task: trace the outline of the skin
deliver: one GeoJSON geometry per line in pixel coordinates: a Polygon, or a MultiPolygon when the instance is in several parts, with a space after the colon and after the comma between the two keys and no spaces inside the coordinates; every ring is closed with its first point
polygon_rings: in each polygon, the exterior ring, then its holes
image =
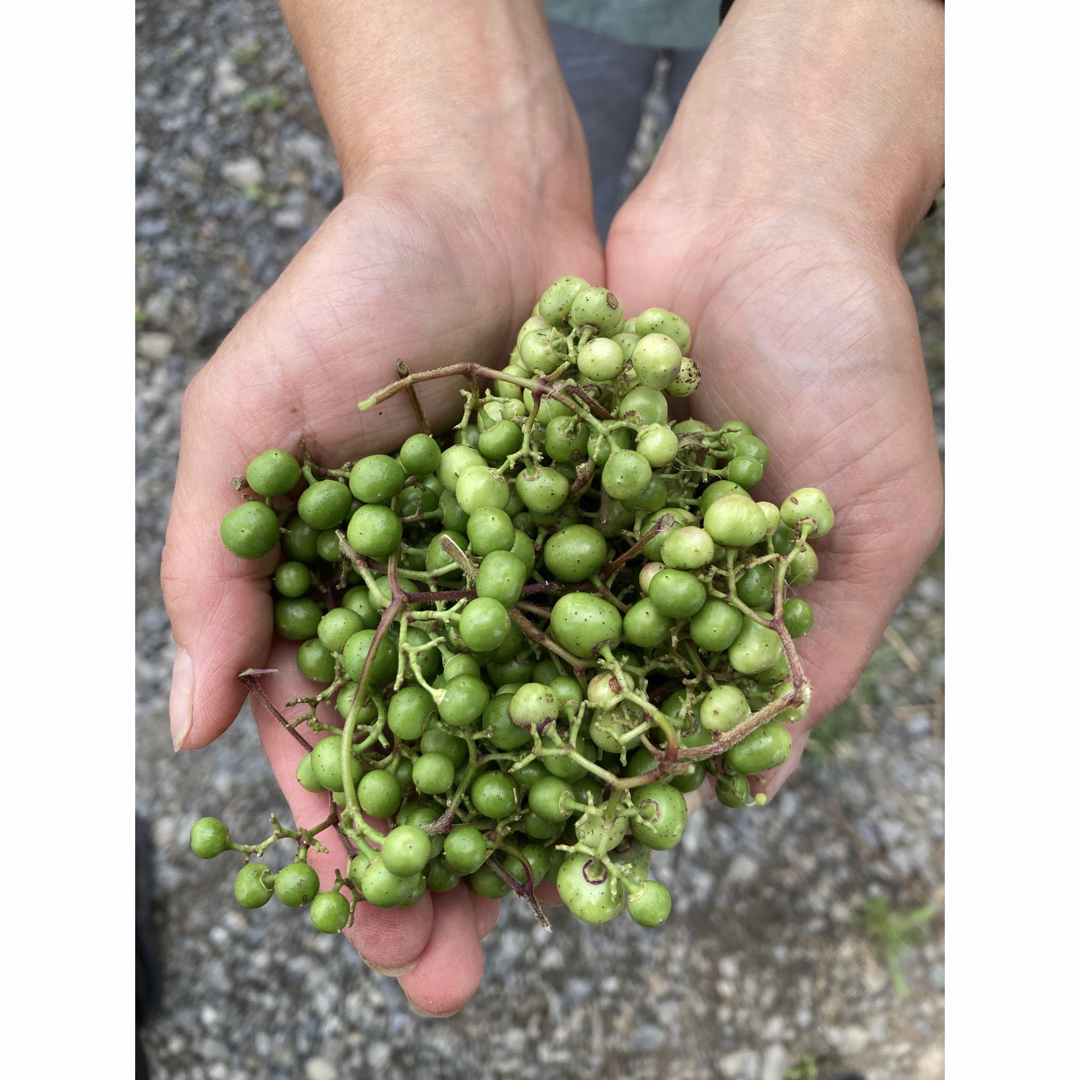
{"type": "MultiPolygon", "coordinates": [[[[274,702],[314,691],[292,663],[296,645],[271,639],[270,578],[279,555],[237,560],[219,544],[219,521],[236,502],[221,463],[236,473],[268,446],[297,452],[303,436],[317,461],[340,461],[394,449],[416,428],[405,395],[362,415],[354,404],[391,380],[399,357],[415,371],[470,356],[507,356],[538,295],[568,271],[612,288],[629,314],[654,304],[678,311],[695,332],[692,354],[704,373],[693,414],[715,423],[736,416],[749,422],[773,450],[773,464],[754,496],[778,502],[793,488],[811,483],[826,490],[838,514],[834,531],[820,543],[822,573],[803,595],[815,606],[815,629],[800,645],[816,690],[810,714],[793,728],[793,757],[762,782],[770,796],[795,766],[809,731],[850,689],[902,594],[941,533],[941,482],[916,320],[895,258],[941,182],[942,16],[939,0],[840,0],[819,13],[794,0],[761,0],[733,8],[696,74],[656,162],[612,226],[605,261],[592,224],[586,148],[536,2],[435,6],[416,1],[356,6],[343,0],[313,6],[286,0],[282,8],[309,73],[343,170],[344,200],[193,381],[183,402],[181,455],[161,574],[177,647],[170,712],[176,749],[205,747],[229,726],[244,701],[236,673],[248,667],[279,668],[262,683],[274,702]]],[[[458,887],[403,909],[362,908],[347,935],[370,967],[397,976],[413,1007],[426,1015],[450,1015],[472,997],[482,977],[481,939],[494,926],[499,904],[458,887]]],[[[253,701],[260,739],[299,825],[324,819],[329,796],[303,791],[293,775],[303,750],[253,701]]],[[[433,425],[456,420],[458,385],[427,383],[419,393],[433,425]]],[[[332,854],[311,859],[325,890],[346,858],[335,836],[323,836],[332,854]]],[[[705,785],[687,798],[692,810],[712,790],[705,785]]]]}

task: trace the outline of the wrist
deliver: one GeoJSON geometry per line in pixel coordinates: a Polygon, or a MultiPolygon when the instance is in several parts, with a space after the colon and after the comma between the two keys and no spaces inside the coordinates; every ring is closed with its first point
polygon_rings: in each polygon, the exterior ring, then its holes
{"type": "Polygon", "coordinates": [[[305,0],[282,0],[287,22],[304,60],[338,156],[346,193],[384,181],[429,184],[449,195],[552,203],[589,203],[588,162],[583,134],[556,60],[539,0],[500,0],[468,5],[433,5],[415,0],[357,5],[354,0],[337,0],[313,6],[305,0]]]}
{"type": "Polygon", "coordinates": [[[758,0],[734,5],[693,78],[655,164],[633,199],[678,205],[682,211],[710,214],[717,220],[737,220],[748,207],[775,206],[802,217],[823,219],[870,245],[898,251],[928,208],[943,179],[943,5],[937,0],[837,0],[826,5],[807,5],[801,0],[758,0]]]}

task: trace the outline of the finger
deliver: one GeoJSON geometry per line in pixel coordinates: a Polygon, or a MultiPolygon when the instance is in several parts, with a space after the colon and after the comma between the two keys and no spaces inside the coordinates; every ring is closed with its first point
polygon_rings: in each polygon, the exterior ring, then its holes
{"type": "Polygon", "coordinates": [[[684,795],[689,817],[701,810],[704,805],[715,798],[715,778],[707,773],[702,784],[696,789],[684,795]]]}
{"type": "Polygon", "coordinates": [[[497,923],[501,908],[500,901],[474,893],[470,890],[468,894],[473,907],[476,920],[478,937],[482,940],[492,931],[497,923]]]}
{"type": "Polygon", "coordinates": [[[430,939],[414,968],[398,980],[414,1009],[428,1016],[448,1016],[458,1011],[473,995],[479,987],[483,973],[483,957],[474,909],[466,885],[460,884],[448,892],[433,896],[434,919],[430,939]]]}
{"type": "Polygon", "coordinates": [[[542,906],[557,906],[562,904],[562,900],[558,893],[556,882],[544,881],[534,889],[535,895],[542,906]]]}
{"type": "Polygon", "coordinates": [[[272,607],[269,578],[279,557],[279,548],[256,560],[239,559],[226,550],[219,536],[220,521],[240,500],[229,484],[230,476],[242,471],[253,454],[243,456],[221,445],[221,433],[207,419],[201,383],[197,379],[184,396],[180,460],[162,561],[162,587],[176,645],[170,705],[170,720],[175,750],[205,746],[229,726],[242,705],[246,692],[235,676],[244,669],[263,666],[272,636],[272,607]]]}
{"type": "MultiPolygon", "coordinates": [[[[398,975],[410,969],[422,954],[431,934],[433,915],[430,896],[426,893],[415,905],[407,908],[378,908],[364,902],[357,905],[353,926],[344,932],[367,964],[383,974],[398,975]]],[[[326,819],[332,802],[328,794],[306,792],[295,779],[295,769],[306,750],[253,695],[252,706],[264,750],[299,827],[309,827],[326,819]]],[[[294,648],[284,641],[277,641],[268,659],[281,672],[261,678],[260,685],[277,707],[301,694],[311,694],[316,686],[296,671],[293,660],[294,648]]],[[[329,850],[329,854],[311,853],[309,861],[319,874],[321,889],[332,887],[335,868],[345,877],[349,857],[342,841],[334,829],[319,833],[319,839],[329,850]]],[[[310,743],[314,738],[304,724],[298,730],[310,743]]],[[[324,705],[328,713],[321,718],[328,723],[332,708],[324,705]]]]}

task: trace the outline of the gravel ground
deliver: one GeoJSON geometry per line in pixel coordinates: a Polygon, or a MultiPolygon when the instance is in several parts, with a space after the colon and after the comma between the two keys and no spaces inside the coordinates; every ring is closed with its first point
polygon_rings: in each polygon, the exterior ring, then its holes
{"type": "MultiPolygon", "coordinates": [[[[725,811],[715,806],[693,819],[682,847],[653,861],[677,902],[663,931],[648,934],[627,919],[588,930],[557,910],[549,937],[512,898],[485,946],[486,980],[474,1001],[449,1021],[427,1021],[410,1012],[396,983],[367,970],[343,940],[315,934],[303,913],[237,910],[227,866],[197,862],[187,851],[187,829],[199,814],[219,811],[245,835],[261,833],[268,811],[283,805],[246,712],[213,749],[174,757],[166,718],[173,645],[157,579],[178,446],[180,397],[188,381],[241,314],[272,281],[340,197],[339,175],[302,69],[271,0],[185,0],[177,5],[138,5],[137,260],[137,811],[151,823],[157,884],[154,912],[163,945],[164,998],[144,1038],[155,1076],[187,1080],[384,1076],[651,1077],[779,1080],[803,1053],[815,1060],[821,1080],[855,1069],[869,1080],[932,1080],[943,1075],[943,953],[940,915],[901,960],[911,994],[899,995],[874,937],[858,929],[852,917],[869,898],[883,897],[895,913],[943,901],[943,557],[932,558],[896,613],[885,642],[851,698],[819,728],[806,762],[769,810],[725,811]]],[[[902,263],[917,303],[941,440],[943,397],[943,212],[920,229],[902,263]]]]}

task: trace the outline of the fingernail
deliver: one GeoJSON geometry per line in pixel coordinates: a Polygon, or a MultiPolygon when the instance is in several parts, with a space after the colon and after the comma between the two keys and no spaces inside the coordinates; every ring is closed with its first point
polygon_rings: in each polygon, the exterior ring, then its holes
{"type": "Polygon", "coordinates": [[[184,748],[184,743],[192,728],[194,685],[193,666],[190,656],[184,647],[177,646],[174,662],[169,708],[171,732],[173,737],[174,753],[184,748]]]}
{"type": "Polygon", "coordinates": [[[361,954],[361,958],[365,964],[375,972],[385,976],[396,977],[401,977],[414,969],[417,964],[416,960],[397,966],[384,966],[376,964],[361,954]]]}
{"type": "Polygon", "coordinates": [[[432,1013],[424,1010],[407,998],[408,1005],[413,1012],[425,1018],[448,1018],[460,1011],[460,1008],[444,1013],[432,1013]]]}

